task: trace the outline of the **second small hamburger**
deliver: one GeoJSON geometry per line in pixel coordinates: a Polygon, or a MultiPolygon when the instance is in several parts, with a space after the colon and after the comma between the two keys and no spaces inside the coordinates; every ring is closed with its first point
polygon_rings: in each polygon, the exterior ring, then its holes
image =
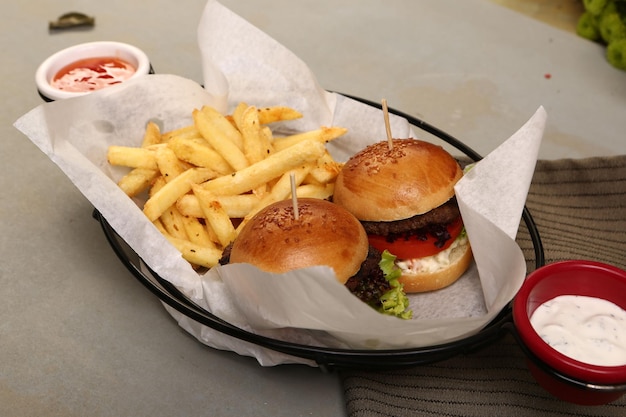
{"type": "Polygon", "coordinates": [[[457,161],[440,146],[416,139],[394,139],[390,142],[382,141],[369,146],[356,154],[346,162],[336,181],[333,202],[344,207],[359,219],[367,232],[370,244],[380,250],[387,250],[398,258],[398,265],[402,270],[401,281],[407,293],[431,291],[445,287],[453,283],[467,270],[473,258],[455,197],[454,186],[464,173],[457,161]]]}

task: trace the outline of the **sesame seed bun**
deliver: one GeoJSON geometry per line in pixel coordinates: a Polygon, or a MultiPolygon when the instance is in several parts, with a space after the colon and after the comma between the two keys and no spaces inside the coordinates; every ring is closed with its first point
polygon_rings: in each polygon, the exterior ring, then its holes
{"type": "Polygon", "coordinates": [[[231,263],[243,262],[252,264],[267,272],[282,273],[301,268],[320,265],[326,265],[332,267],[339,282],[344,285],[347,280],[358,272],[367,255],[369,246],[366,233],[361,224],[352,214],[340,206],[324,200],[311,198],[300,198],[298,202],[299,219],[295,219],[292,201],[286,200],[275,203],[265,208],[255,215],[243,228],[233,243],[230,259],[231,263]]]}
{"type": "Polygon", "coordinates": [[[441,147],[427,142],[415,139],[394,139],[391,151],[386,141],[376,143],[367,147],[348,160],[336,180],[333,201],[344,207],[362,221],[392,221],[406,218],[425,213],[441,205],[454,196],[454,185],[462,176],[462,171],[457,161],[441,147]]]}

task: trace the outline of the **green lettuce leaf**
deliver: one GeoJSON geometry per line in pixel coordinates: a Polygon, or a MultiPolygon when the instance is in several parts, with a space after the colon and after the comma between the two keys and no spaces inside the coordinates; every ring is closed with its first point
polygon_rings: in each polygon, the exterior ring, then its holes
{"type": "Polygon", "coordinates": [[[409,305],[409,301],[403,289],[403,286],[398,279],[401,275],[401,271],[395,264],[396,257],[386,250],[382,254],[379,265],[387,281],[389,282],[391,289],[384,293],[380,299],[381,305],[376,309],[381,313],[398,317],[404,319],[410,319],[412,316],[412,311],[408,309],[409,305]]]}

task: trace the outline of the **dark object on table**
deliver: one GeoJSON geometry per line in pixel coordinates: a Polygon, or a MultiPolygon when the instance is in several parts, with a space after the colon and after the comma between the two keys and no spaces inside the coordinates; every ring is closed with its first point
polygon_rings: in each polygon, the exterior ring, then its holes
{"type": "Polygon", "coordinates": [[[91,17],[79,12],[70,12],[62,15],[55,21],[49,21],[49,31],[70,29],[77,28],[90,28],[95,26],[95,18],[91,17]]]}

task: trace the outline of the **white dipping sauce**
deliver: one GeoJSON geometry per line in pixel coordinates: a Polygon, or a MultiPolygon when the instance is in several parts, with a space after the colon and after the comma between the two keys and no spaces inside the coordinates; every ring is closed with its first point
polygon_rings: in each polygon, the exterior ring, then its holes
{"type": "Polygon", "coordinates": [[[531,324],[544,341],[556,350],[571,358],[585,363],[603,366],[617,366],[626,364],[626,311],[613,303],[603,299],[585,296],[563,295],[547,301],[537,308],[531,317],[531,324]]]}

